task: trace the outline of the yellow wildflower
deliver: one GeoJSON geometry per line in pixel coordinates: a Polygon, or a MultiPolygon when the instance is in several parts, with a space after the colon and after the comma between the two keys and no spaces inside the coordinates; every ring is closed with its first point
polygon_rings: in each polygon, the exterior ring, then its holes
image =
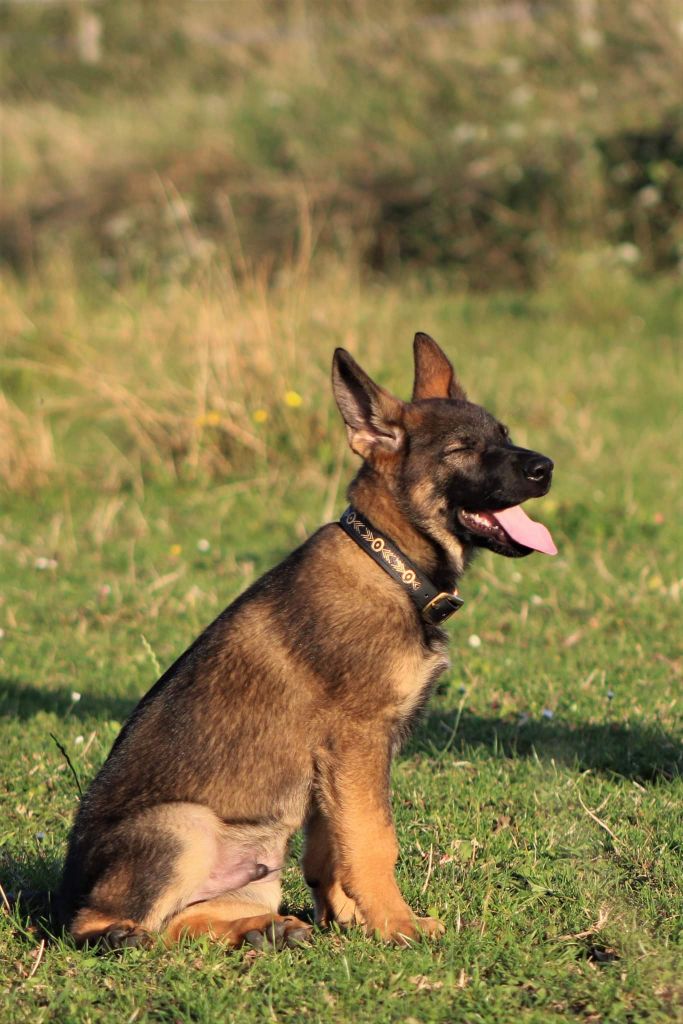
{"type": "Polygon", "coordinates": [[[252,417],[254,422],[258,424],[262,424],[267,421],[269,415],[267,409],[260,408],[255,410],[252,417]]]}
{"type": "Polygon", "coordinates": [[[210,410],[196,417],[195,424],[200,427],[207,426],[218,426],[221,422],[221,414],[216,410],[210,410]]]}
{"type": "Polygon", "coordinates": [[[293,390],[290,390],[284,393],[284,403],[291,408],[299,408],[302,404],[303,400],[300,394],[293,390]]]}
{"type": "Polygon", "coordinates": [[[182,552],[182,546],[178,543],[171,545],[169,550],[169,554],[173,557],[178,557],[182,552]]]}

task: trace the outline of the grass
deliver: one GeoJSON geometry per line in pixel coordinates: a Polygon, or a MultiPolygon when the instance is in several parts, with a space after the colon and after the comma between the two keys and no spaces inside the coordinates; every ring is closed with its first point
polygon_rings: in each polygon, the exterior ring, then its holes
{"type": "MultiPolygon", "coordinates": [[[[218,271],[186,286],[106,288],[71,276],[66,262],[37,279],[4,279],[1,303],[11,335],[0,365],[5,401],[2,429],[6,492],[0,512],[1,604],[0,877],[12,907],[0,917],[0,961],[8,1018],[17,1021],[282,1021],[627,1022],[682,1020],[681,898],[682,886],[680,649],[681,542],[678,487],[680,372],[676,347],[680,313],[675,283],[663,278],[645,285],[594,256],[568,262],[554,284],[535,294],[457,295],[443,279],[360,285],[353,275],[332,266],[312,279],[304,270],[267,294],[256,281],[237,292],[218,271]],[[415,909],[436,911],[448,927],[443,943],[395,951],[356,934],[319,934],[311,949],[274,955],[227,953],[207,942],[113,955],[77,952],[59,938],[43,946],[31,908],[56,881],[78,789],[51,735],[64,746],[83,785],[95,774],[127,713],[156,676],[243,587],[343,505],[343,484],[353,469],[326,379],[332,347],[346,343],[381,381],[405,395],[410,385],[409,344],[414,329],[430,330],[454,357],[466,386],[510,425],[514,437],[554,456],[557,482],[537,510],[561,548],[559,558],[511,562],[485,554],[464,581],[465,607],[450,624],[452,667],[393,772],[401,887],[415,909]]],[[[297,912],[311,905],[296,864],[298,837],[285,876],[285,900],[297,912]]]]}

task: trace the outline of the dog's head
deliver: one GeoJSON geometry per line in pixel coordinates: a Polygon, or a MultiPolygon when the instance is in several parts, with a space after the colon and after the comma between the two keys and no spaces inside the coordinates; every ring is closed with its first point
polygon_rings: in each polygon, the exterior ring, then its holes
{"type": "Polygon", "coordinates": [[[462,564],[475,547],[484,547],[508,557],[521,557],[535,550],[557,553],[549,533],[541,524],[534,523],[519,506],[524,501],[544,495],[550,486],[554,462],[540,453],[518,447],[512,441],[507,429],[481,406],[471,403],[457,380],[452,365],[434,340],[420,332],[414,342],[415,378],[412,402],[405,403],[372,381],[345,349],[336,349],[333,364],[333,392],[346,425],[350,448],[364,459],[363,474],[378,477],[393,496],[401,513],[418,529],[449,550],[460,547],[462,564]]]}

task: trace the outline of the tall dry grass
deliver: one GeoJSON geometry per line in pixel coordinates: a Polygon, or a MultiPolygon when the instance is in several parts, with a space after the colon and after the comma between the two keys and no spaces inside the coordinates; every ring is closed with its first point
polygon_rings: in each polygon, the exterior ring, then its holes
{"type": "Polygon", "coordinates": [[[331,345],[339,341],[358,348],[358,284],[353,271],[339,267],[331,277],[324,273],[312,282],[300,263],[274,288],[258,277],[241,278],[239,286],[229,265],[213,266],[189,284],[172,282],[149,291],[134,285],[125,291],[101,290],[95,299],[90,288],[79,283],[73,266],[65,261],[28,283],[5,277],[0,294],[0,309],[8,313],[6,343],[0,356],[0,476],[9,487],[27,488],[66,474],[95,477],[104,487],[141,486],[143,479],[240,472],[282,458],[290,464],[305,453],[325,445],[328,411],[319,396],[327,393],[331,345]]]}
{"type": "Polygon", "coordinates": [[[476,296],[451,291],[447,277],[363,283],[353,264],[301,260],[275,283],[235,273],[227,265],[214,263],[189,283],[174,281],[149,287],[133,281],[120,290],[85,282],[67,259],[28,281],[5,276],[0,292],[0,306],[10,330],[0,358],[1,414],[0,476],[10,488],[35,489],[45,482],[74,479],[112,492],[129,486],[140,492],[150,480],[291,476],[311,473],[337,487],[346,447],[331,396],[328,373],[335,345],[348,347],[379,380],[407,398],[410,391],[412,334],[417,330],[430,330],[453,356],[473,397],[508,416],[521,443],[542,431],[591,475],[606,449],[620,451],[624,416],[646,416],[648,397],[664,386],[674,340],[676,284],[665,279],[645,285],[615,263],[611,251],[567,259],[555,281],[536,294],[502,293],[476,296]],[[642,378],[633,378],[634,358],[642,378]]]}

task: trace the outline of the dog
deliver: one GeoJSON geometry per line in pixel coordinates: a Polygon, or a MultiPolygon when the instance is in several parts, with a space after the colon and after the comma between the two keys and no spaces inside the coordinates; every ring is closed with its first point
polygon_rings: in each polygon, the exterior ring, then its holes
{"type": "Polygon", "coordinates": [[[169,944],[183,935],[209,935],[229,945],[292,946],[309,939],[312,925],[280,912],[282,866],[290,836],[304,826],[303,875],[312,893],[317,925],[358,926],[398,945],[443,932],[441,922],[413,914],[394,880],[398,848],[392,820],[389,781],[390,761],[447,665],[447,635],[439,625],[462,604],[455,588],[478,548],[486,548],[506,557],[522,557],[534,550],[556,553],[549,532],[518,508],[521,502],[547,493],[554,465],[548,457],[514,445],[506,428],[484,409],[468,400],[448,359],[433,339],[420,332],[414,340],[415,376],[412,400],[406,404],[375,383],[343,348],[335,351],[331,382],[352,450],[364,460],[347,493],[351,504],[339,523],[327,524],[239,596],[172,665],[137,705],[80,805],[71,832],[59,895],[61,923],[78,944],[101,943],[111,948],[147,943],[156,934],[169,944]]]}

